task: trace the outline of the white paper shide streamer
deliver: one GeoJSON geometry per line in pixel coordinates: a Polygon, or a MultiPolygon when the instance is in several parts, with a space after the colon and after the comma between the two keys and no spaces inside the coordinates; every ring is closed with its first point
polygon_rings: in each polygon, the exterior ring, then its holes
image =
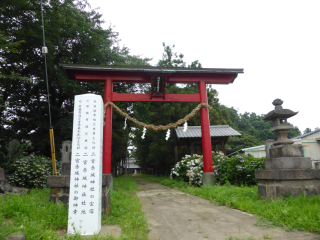
{"type": "Polygon", "coordinates": [[[143,140],[145,138],[146,130],[145,126],[143,129],[143,135],[141,137],[143,140]]]}
{"type": "Polygon", "coordinates": [[[166,140],[168,140],[170,136],[170,129],[167,130],[165,141],[166,140]]]}
{"type": "Polygon", "coordinates": [[[185,121],[184,126],[183,132],[186,132],[188,127],[187,121],[186,123],[185,121]]]}
{"type": "Polygon", "coordinates": [[[125,118],[124,127],[123,129],[125,130],[127,126],[127,122],[126,124],[127,118],[125,118]]]}

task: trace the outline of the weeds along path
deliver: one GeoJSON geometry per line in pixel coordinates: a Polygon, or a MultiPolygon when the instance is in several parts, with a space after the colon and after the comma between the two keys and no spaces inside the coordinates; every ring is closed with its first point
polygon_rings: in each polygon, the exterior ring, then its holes
{"type": "Polygon", "coordinates": [[[203,239],[226,240],[268,239],[287,240],[312,240],[319,239],[319,234],[307,233],[299,231],[295,232],[291,232],[285,231],[279,228],[264,228],[253,225],[257,223],[256,217],[249,214],[223,206],[219,206],[204,199],[152,182],[143,177],[135,176],[133,178],[139,185],[137,193],[147,217],[150,230],[149,235],[149,239],[174,240],[196,240],[203,239]]]}

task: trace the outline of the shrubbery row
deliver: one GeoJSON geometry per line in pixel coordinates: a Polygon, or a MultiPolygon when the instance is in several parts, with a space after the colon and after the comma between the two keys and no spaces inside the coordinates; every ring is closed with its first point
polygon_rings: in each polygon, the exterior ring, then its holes
{"type": "MultiPolygon", "coordinates": [[[[264,163],[265,157],[261,158],[255,158],[251,155],[245,155],[241,154],[235,155],[231,157],[227,157],[219,154],[213,154],[213,170],[215,177],[216,183],[222,185],[228,183],[239,186],[244,185],[248,186],[257,184],[254,173],[257,170],[264,170],[264,163]]],[[[202,156],[198,155],[191,156],[187,155],[171,169],[170,178],[174,179],[187,182],[191,185],[195,185],[198,186],[202,185],[203,167],[203,160],[202,156]]]]}

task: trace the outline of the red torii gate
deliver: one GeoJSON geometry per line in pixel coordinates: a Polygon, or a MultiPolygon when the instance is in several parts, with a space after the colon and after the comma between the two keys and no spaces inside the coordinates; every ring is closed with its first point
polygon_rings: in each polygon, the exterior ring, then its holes
{"type": "MultiPolygon", "coordinates": [[[[243,73],[243,69],[224,69],[202,68],[175,68],[153,67],[110,66],[101,65],[58,64],[64,69],[68,71],[79,82],[105,82],[104,103],[109,102],[189,102],[208,103],[207,98],[206,84],[227,84],[232,83],[239,73],[243,73]],[[151,83],[151,79],[155,76],[161,76],[166,78],[164,84],[169,83],[189,84],[194,83],[198,84],[199,93],[189,94],[165,94],[160,97],[155,96],[151,97],[151,94],[139,94],[121,93],[113,92],[113,82],[147,83],[151,83]]],[[[210,133],[210,125],[208,112],[208,108],[201,108],[200,113],[201,123],[202,145],[204,169],[203,184],[213,184],[212,153],[210,133]]],[[[103,132],[103,174],[111,174],[112,125],[112,106],[108,106],[106,110],[105,124],[103,132]]]]}

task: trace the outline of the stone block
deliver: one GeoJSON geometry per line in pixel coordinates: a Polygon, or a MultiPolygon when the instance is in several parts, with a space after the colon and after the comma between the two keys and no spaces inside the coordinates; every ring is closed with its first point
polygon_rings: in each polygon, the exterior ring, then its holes
{"type": "Polygon", "coordinates": [[[259,183],[261,185],[266,185],[267,181],[268,180],[259,180],[258,184],[259,183]]]}
{"type": "Polygon", "coordinates": [[[270,170],[257,170],[259,171],[255,171],[255,178],[258,179],[272,179],[272,171],[270,170]]]}
{"type": "Polygon", "coordinates": [[[52,187],[50,190],[50,195],[49,202],[53,202],[56,203],[62,202],[68,205],[69,195],[69,187],[52,187]]]}
{"type": "Polygon", "coordinates": [[[301,186],[299,187],[294,187],[280,186],[276,186],[276,196],[274,197],[284,197],[298,195],[304,194],[303,188],[301,186]]]}
{"type": "Polygon", "coordinates": [[[70,175],[65,175],[65,187],[68,187],[69,189],[70,185],[70,175]]]}
{"type": "Polygon", "coordinates": [[[202,178],[203,184],[204,185],[209,185],[213,186],[215,185],[215,181],[214,174],[213,172],[208,172],[210,173],[204,173],[202,178]]]}
{"type": "Polygon", "coordinates": [[[110,212],[111,206],[110,193],[110,189],[106,186],[102,188],[102,195],[101,208],[102,214],[107,214],[107,216],[110,212]]]}
{"type": "Polygon", "coordinates": [[[14,159],[15,158],[19,157],[22,153],[22,151],[20,147],[21,144],[20,143],[17,139],[15,139],[11,140],[8,144],[8,152],[9,150],[8,156],[10,160],[10,161],[14,159]]]}
{"type": "Polygon", "coordinates": [[[63,193],[63,188],[51,188],[50,191],[50,195],[56,197],[58,197],[62,195],[63,193]]]}
{"type": "Polygon", "coordinates": [[[275,158],[271,159],[271,169],[312,169],[312,167],[311,158],[307,157],[283,157],[279,158],[275,158]]]}
{"type": "MultiPolygon", "coordinates": [[[[58,175],[56,176],[49,176],[47,179],[47,187],[51,188],[54,187],[70,187],[68,186],[67,186],[66,182],[68,181],[65,180],[71,177],[68,175],[58,175]]],[[[70,184],[70,179],[69,182],[70,184]]]]}
{"type": "Polygon", "coordinates": [[[0,193],[12,192],[13,188],[5,181],[7,180],[0,180],[0,193]]]}
{"type": "Polygon", "coordinates": [[[276,198],[277,194],[276,193],[276,186],[274,184],[270,184],[266,186],[266,197],[271,198],[276,198]]]}
{"type": "Polygon", "coordinates": [[[62,168],[61,166],[62,170],[61,172],[62,174],[63,175],[70,175],[71,165],[71,163],[62,163],[62,168]]]}
{"type": "Polygon", "coordinates": [[[312,179],[316,179],[316,174],[320,174],[316,172],[319,170],[309,169],[281,169],[277,170],[271,169],[273,170],[265,170],[255,171],[255,177],[256,179],[281,180],[285,180],[312,179]]]}
{"type": "Polygon", "coordinates": [[[273,179],[283,180],[287,180],[304,179],[315,179],[315,171],[314,173],[313,169],[307,169],[299,170],[295,169],[289,170],[289,169],[287,170],[274,170],[273,173],[273,179]]]}
{"type": "Polygon", "coordinates": [[[271,159],[275,158],[286,157],[303,157],[303,151],[301,150],[302,146],[301,144],[289,144],[287,145],[280,145],[274,146],[270,148],[270,157],[271,159]]]}
{"type": "Polygon", "coordinates": [[[67,141],[63,141],[62,144],[62,154],[61,159],[62,163],[71,163],[72,144],[72,141],[68,140],[67,141]]]}
{"type": "Polygon", "coordinates": [[[108,186],[110,188],[112,186],[113,182],[112,175],[110,174],[103,174],[102,177],[102,186],[108,186]]]}
{"type": "Polygon", "coordinates": [[[69,195],[70,189],[70,187],[64,187],[63,190],[63,194],[65,194],[69,195]]]}
{"type": "Polygon", "coordinates": [[[314,163],[315,169],[320,169],[320,162],[316,162],[314,163]]]}
{"type": "Polygon", "coordinates": [[[66,204],[67,205],[68,205],[69,199],[69,192],[68,195],[64,195],[60,197],[59,196],[59,201],[60,201],[66,204]]]}
{"type": "Polygon", "coordinates": [[[320,180],[263,180],[265,181],[258,180],[258,190],[259,196],[263,197],[268,198],[274,199],[278,197],[287,197],[287,196],[303,194],[307,196],[310,195],[316,195],[320,194],[320,180]]]}
{"type": "Polygon", "coordinates": [[[270,160],[270,153],[269,151],[271,147],[275,141],[274,139],[269,139],[265,141],[265,146],[266,156],[266,160],[270,160]]]}
{"type": "Polygon", "coordinates": [[[258,184],[258,192],[259,196],[264,197],[266,197],[266,186],[258,184]]]}
{"type": "Polygon", "coordinates": [[[269,170],[273,167],[272,166],[271,167],[272,163],[270,159],[266,159],[265,162],[265,170],[269,170]]]}

